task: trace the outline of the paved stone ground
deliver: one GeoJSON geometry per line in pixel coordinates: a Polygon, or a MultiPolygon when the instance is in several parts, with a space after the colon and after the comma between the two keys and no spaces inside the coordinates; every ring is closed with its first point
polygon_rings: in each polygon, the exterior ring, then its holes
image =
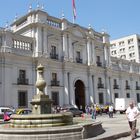
{"type": "MultiPolygon", "coordinates": [[[[131,140],[131,138],[129,135],[128,137],[130,130],[125,114],[121,114],[117,113],[116,115],[115,113],[113,118],[109,118],[108,115],[103,114],[102,116],[97,116],[96,122],[97,121],[101,121],[102,123],[102,125],[105,130],[105,132],[104,133],[93,138],[87,139],[90,140],[114,140],[118,138],[118,140],[131,140]],[[127,137],[121,137],[125,135],[127,137]]],[[[140,118],[139,116],[137,124],[137,128],[140,129],[140,118]]],[[[140,133],[138,133],[138,137],[137,140],[140,140],[140,133]]]]}
{"type": "MultiPolygon", "coordinates": [[[[116,140],[131,140],[131,137],[129,136],[127,137],[123,137],[116,140]]],[[[136,139],[134,140],[140,140],[140,133],[138,133],[136,139]]]]}
{"type": "MultiPolygon", "coordinates": [[[[126,118],[125,114],[121,114],[117,113],[116,115],[115,113],[113,118],[109,118],[107,114],[103,114],[102,116],[98,115],[96,120],[92,120],[91,117],[92,116],[86,115],[81,119],[81,117],[80,120],[84,121],[88,120],[93,121],[101,121],[102,123],[102,125],[105,130],[105,132],[104,133],[93,138],[86,139],[89,140],[116,140],[114,139],[121,140],[131,140],[131,138],[132,137],[128,136],[130,131],[130,129],[127,121],[126,118]],[[123,137],[124,135],[125,133],[125,137],[123,137]],[[116,137],[111,137],[114,136],[116,137]]],[[[138,117],[137,126],[137,127],[140,131],[140,117],[138,117]]],[[[137,136],[136,140],[140,140],[140,133],[138,133],[138,138],[137,136]]],[[[4,123],[1,119],[0,122],[0,124],[3,124],[4,123]]],[[[77,116],[76,118],[73,119],[79,119],[77,116]]]]}
{"type": "MultiPolygon", "coordinates": [[[[131,137],[129,136],[127,137],[123,137],[119,139],[116,140],[131,140],[131,137]]],[[[138,135],[135,140],[140,140],[140,133],[138,133],[138,135]]]]}

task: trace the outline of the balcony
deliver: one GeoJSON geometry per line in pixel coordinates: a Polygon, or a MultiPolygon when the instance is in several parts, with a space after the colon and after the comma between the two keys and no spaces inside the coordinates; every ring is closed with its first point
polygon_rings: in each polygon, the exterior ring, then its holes
{"type": "Polygon", "coordinates": [[[51,86],[59,86],[60,81],[54,80],[51,81],[51,86]]]}
{"type": "Polygon", "coordinates": [[[98,83],[98,88],[104,88],[104,84],[100,83],[98,83]]]}
{"type": "Polygon", "coordinates": [[[51,59],[55,59],[58,60],[58,54],[50,53],[50,57],[51,59]]]}
{"type": "Polygon", "coordinates": [[[78,63],[82,63],[82,59],[80,58],[76,58],[76,62],[78,63]]]}
{"type": "Polygon", "coordinates": [[[98,61],[96,62],[97,66],[101,67],[102,65],[102,63],[98,61]]]}
{"type": "Polygon", "coordinates": [[[119,89],[119,85],[116,84],[114,85],[113,86],[114,89],[119,89]]]}
{"type": "Polygon", "coordinates": [[[17,80],[17,84],[20,85],[28,85],[28,79],[22,78],[18,78],[17,80]]]}
{"type": "Polygon", "coordinates": [[[126,85],[126,89],[129,90],[130,90],[130,86],[128,85],[126,85]]]}
{"type": "Polygon", "coordinates": [[[136,90],[140,90],[140,86],[136,86],[136,90]]]}

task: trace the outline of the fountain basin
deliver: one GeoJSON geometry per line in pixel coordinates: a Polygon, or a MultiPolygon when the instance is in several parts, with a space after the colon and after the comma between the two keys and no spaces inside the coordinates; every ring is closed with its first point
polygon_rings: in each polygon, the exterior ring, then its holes
{"type": "Polygon", "coordinates": [[[11,122],[10,127],[15,128],[30,128],[47,127],[52,127],[57,126],[72,125],[73,123],[73,117],[71,112],[64,112],[66,113],[56,114],[38,114],[22,115],[15,115],[15,114],[11,116],[11,122]]]}
{"type": "Polygon", "coordinates": [[[84,122],[71,125],[62,126],[52,127],[32,128],[10,128],[6,126],[2,127],[0,127],[0,140],[26,140],[24,139],[29,140],[78,140],[85,139],[89,138],[94,137],[104,132],[101,122],[96,122],[90,121],[92,122],[86,122],[86,121],[84,122]]]}

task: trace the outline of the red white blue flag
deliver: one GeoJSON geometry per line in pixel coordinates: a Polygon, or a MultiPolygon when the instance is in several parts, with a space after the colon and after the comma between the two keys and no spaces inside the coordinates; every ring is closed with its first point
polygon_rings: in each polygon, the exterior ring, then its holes
{"type": "Polygon", "coordinates": [[[73,17],[75,21],[76,18],[76,11],[75,0],[72,0],[72,4],[73,12],[73,17]]]}

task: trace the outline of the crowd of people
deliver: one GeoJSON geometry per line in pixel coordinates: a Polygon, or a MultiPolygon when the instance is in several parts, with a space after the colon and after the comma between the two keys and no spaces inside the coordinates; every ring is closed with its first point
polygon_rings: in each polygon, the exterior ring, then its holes
{"type": "Polygon", "coordinates": [[[102,115],[102,113],[105,113],[109,115],[109,118],[113,118],[114,109],[113,104],[105,105],[107,106],[102,107],[98,105],[94,104],[95,105],[86,105],[85,108],[85,112],[87,115],[90,114],[95,117],[92,118],[96,118],[97,115],[102,115]]]}
{"type": "Polygon", "coordinates": [[[65,109],[58,105],[54,106],[52,108],[52,113],[58,113],[66,111],[65,110],[65,109]]]}

